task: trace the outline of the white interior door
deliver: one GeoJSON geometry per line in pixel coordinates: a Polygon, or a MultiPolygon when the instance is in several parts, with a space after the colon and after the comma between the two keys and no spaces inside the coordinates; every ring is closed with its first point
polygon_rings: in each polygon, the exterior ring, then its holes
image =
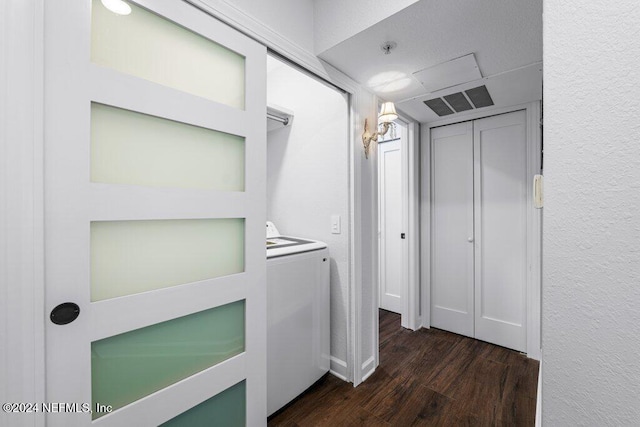
{"type": "Polygon", "coordinates": [[[196,418],[231,426],[266,424],[266,267],[264,250],[266,135],[265,48],[184,2],[154,0],[130,2],[131,14],[124,16],[108,11],[100,0],[45,2],[45,48],[46,306],[52,317],[46,326],[46,401],[80,405],[57,409],[47,417],[47,426],[107,425],[197,425],[196,418]]]}
{"type": "Polygon", "coordinates": [[[526,352],[526,294],[527,272],[527,184],[526,111],[520,111],[474,121],[475,183],[474,197],[475,205],[475,334],[476,338],[520,351],[526,352]]]}
{"type": "Polygon", "coordinates": [[[403,207],[402,168],[401,141],[396,140],[378,144],[378,164],[379,214],[380,242],[379,246],[380,256],[380,277],[379,302],[380,308],[397,313],[402,314],[403,304],[404,273],[403,268],[403,240],[401,240],[403,207]]]}
{"type": "Polygon", "coordinates": [[[526,351],[527,225],[527,153],[526,112],[520,111],[478,120],[432,129],[432,241],[431,322],[433,326],[521,351],[526,351]]]}
{"type": "Polygon", "coordinates": [[[474,336],[474,304],[473,213],[473,128],[472,121],[433,129],[431,133],[432,160],[431,191],[432,196],[431,251],[432,256],[431,271],[431,326],[469,336],[474,336]]]}

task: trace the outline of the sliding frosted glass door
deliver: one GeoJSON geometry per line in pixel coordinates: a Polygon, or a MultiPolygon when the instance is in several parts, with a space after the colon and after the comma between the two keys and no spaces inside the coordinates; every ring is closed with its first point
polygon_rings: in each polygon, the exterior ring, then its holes
{"type": "Polygon", "coordinates": [[[47,326],[47,402],[79,403],[67,411],[47,415],[47,426],[108,425],[214,425],[221,422],[226,426],[262,425],[266,423],[266,313],[264,235],[265,207],[265,141],[266,137],[265,48],[184,2],[164,0],[127,1],[132,13],[118,16],[99,0],[83,0],[64,4],[45,2],[46,178],[46,311],[51,314],[47,326]]]}

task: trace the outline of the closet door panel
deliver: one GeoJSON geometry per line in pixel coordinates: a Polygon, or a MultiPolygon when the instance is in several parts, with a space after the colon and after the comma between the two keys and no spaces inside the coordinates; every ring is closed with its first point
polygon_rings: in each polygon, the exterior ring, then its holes
{"type": "Polygon", "coordinates": [[[526,116],[524,111],[474,121],[474,162],[475,247],[475,334],[476,338],[521,351],[526,351],[526,294],[527,238],[526,234],[527,220],[527,198],[526,116]]]}
{"type": "Polygon", "coordinates": [[[471,122],[432,129],[432,221],[431,326],[473,337],[474,333],[473,298],[473,245],[469,240],[473,241],[473,127],[471,122]]]}

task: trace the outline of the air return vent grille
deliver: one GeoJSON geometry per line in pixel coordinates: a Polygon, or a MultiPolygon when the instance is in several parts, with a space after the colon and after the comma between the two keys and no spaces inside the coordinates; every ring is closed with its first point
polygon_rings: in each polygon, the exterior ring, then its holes
{"type": "Polygon", "coordinates": [[[434,112],[440,116],[444,116],[449,115],[455,112],[446,104],[442,98],[436,98],[424,102],[427,106],[433,110],[434,112]]]}
{"type": "Polygon", "coordinates": [[[455,111],[458,112],[474,109],[465,96],[460,92],[449,95],[443,97],[455,111]]]}
{"type": "Polygon", "coordinates": [[[485,85],[464,91],[476,108],[480,108],[488,106],[494,105],[494,103],[485,85]]]}
{"type": "Polygon", "coordinates": [[[464,94],[459,92],[444,96],[443,98],[435,98],[423,102],[439,116],[444,116],[476,108],[480,108],[495,105],[485,85],[464,91],[464,94]]]}

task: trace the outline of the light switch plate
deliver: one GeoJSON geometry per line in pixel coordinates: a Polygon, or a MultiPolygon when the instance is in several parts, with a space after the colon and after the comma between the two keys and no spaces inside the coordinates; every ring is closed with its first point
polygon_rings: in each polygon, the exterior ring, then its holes
{"type": "Polygon", "coordinates": [[[334,234],[341,234],[341,219],[340,215],[332,215],[331,218],[331,233],[334,234]]]}

